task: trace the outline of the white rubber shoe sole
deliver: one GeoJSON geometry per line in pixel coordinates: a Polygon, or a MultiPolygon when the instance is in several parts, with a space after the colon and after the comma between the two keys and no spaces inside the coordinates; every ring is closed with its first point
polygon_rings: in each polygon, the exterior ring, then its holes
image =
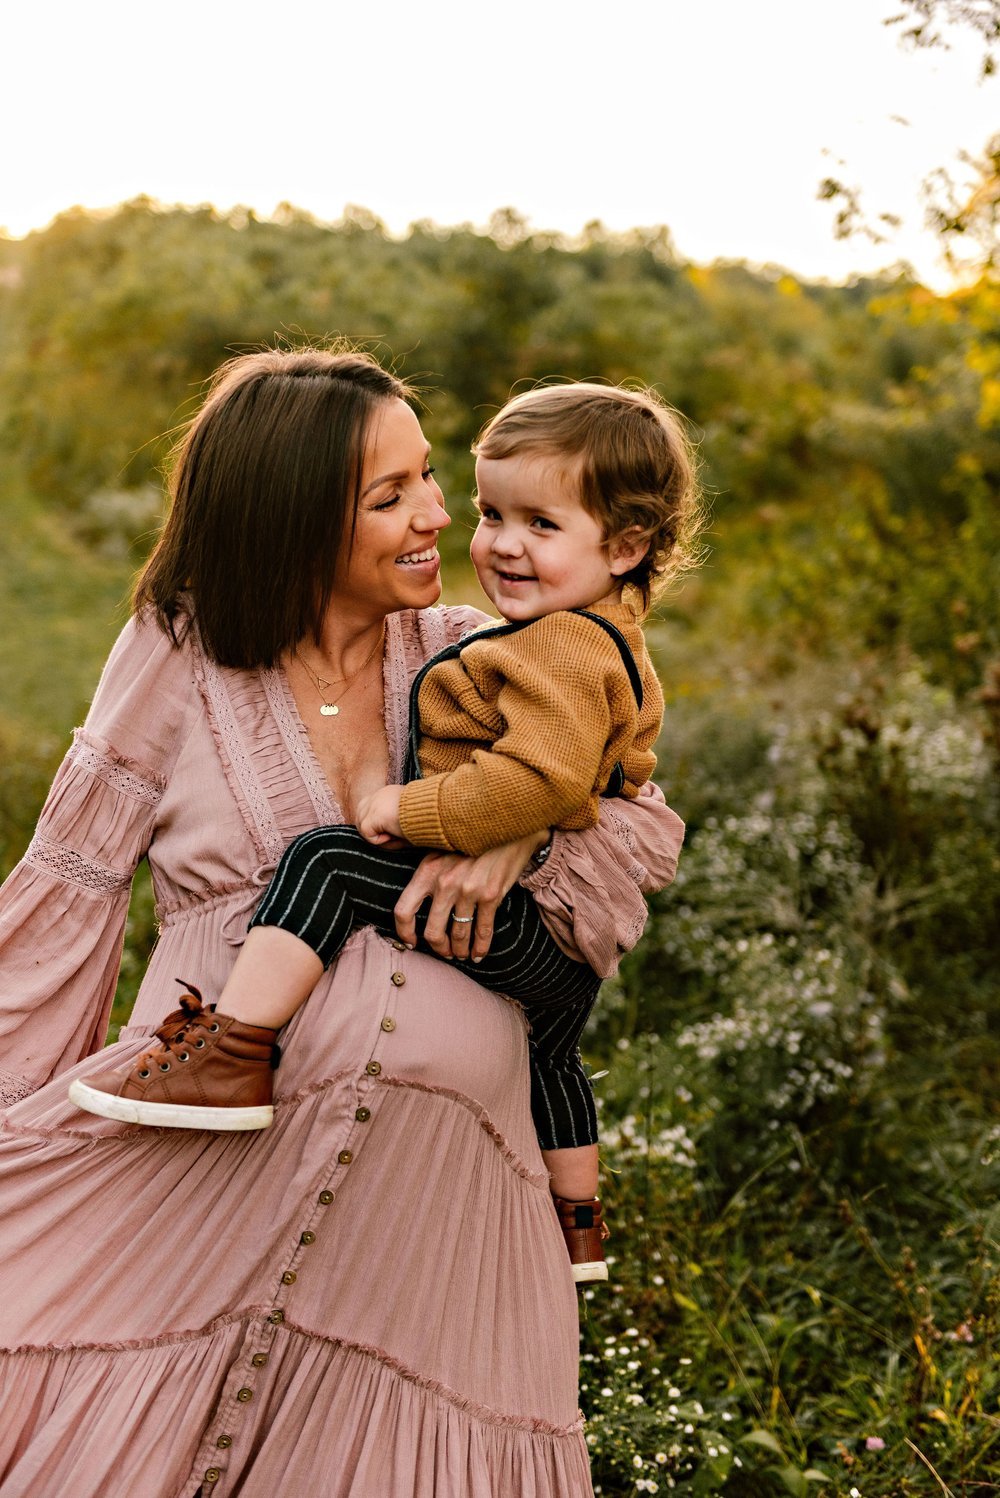
{"type": "Polygon", "coordinates": [[[602,1281],[607,1281],[609,1276],[606,1261],[590,1261],[571,1265],[572,1277],[575,1282],[580,1283],[602,1281]]]}
{"type": "Polygon", "coordinates": [[[118,1121],[161,1127],[224,1132],[260,1130],[269,1127],[273,1120],[273,1107],[269,1105],[250,1107],[211,1107],[148,1102],[107,1093],[91,1087],[78,1078],[69,1086],[69,1100],[82,1110],[118,1121]]]}

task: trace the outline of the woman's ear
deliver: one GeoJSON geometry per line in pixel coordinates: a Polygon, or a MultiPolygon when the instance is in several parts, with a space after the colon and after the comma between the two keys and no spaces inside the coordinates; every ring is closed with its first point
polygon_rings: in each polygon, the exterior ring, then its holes
{"type": "Polygon", "coordinates": [[[650,541],[648,537],[644,537],[640,527],[633,525],[607,542],[610,571],[615,576],[622,576],[639,564],[648,552],[650,541]]]}

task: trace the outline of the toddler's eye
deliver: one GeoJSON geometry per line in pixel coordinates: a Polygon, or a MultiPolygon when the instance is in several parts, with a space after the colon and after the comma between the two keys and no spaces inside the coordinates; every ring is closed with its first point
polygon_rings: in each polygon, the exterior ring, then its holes
{"type": "Polygon", "coordinates": [[[542,516],[535,516],[532,521],[533,526],[544,529],[558,530],[559,527],[552,521],[546,517],[542,516]]]}

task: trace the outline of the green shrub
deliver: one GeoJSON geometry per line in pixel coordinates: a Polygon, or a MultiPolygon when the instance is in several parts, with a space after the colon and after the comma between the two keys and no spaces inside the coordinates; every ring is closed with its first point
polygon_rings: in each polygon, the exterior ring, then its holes
{"type": "Polygon", "coordinates": [[[674,889],[655,901],[648,937],[605,992],[588,1038],[599,1102],[611,1284],[585,1292],[583,1393],[596,1482],[605,1495],[668,1492],[896,1498],[939,1490],[985,1495],[1000,1483],[1000,1253],[996,1177],[1000,1141],[995,961],[1000,872],[996,775],[981,723],[913,670],[849,694],[822,712],[783,713],[760,746],[767,710],[741,712],[739,774],[707,795],[719,716],[713,703],[692,708],[685,733],[706,813],[692,832],[674,889]]]}

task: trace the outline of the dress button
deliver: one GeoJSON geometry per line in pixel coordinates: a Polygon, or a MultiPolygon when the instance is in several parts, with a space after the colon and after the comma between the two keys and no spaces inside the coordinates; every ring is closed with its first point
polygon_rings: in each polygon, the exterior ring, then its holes
{"type": "Polygon", "coordinates": [[[353,1153],[348,1150],[343,1150],[338,1155],[338,1160],[341,1165],[349,1165],[353,1159],[353,1153]]]}
{"type": "Polygon", "coordinates": [[[282,1285],[290,1285],[296,1282],[297,1276],[296,1272],[289,1270],[284,1272],[281,1278],[282,1285]]]}
{"type": "Polygon", "coordinates": [[[378,1076],[381,1072],[381,1064],[377,1061],[370,1061],[365,1068],[367,1074],[371,1076],[378,1076]]]}
{"type": "Polygon", "coordinates": [[[300,1243],[306,1246],[308,1246],[314,1243],[316,1239],[316,1234],[311,1231],[306,1231],[301,1234],[300,1243]]]}
{"type": "Polygon", "coordinates": [[[365,1107],[359,1107],[356,1111],[355,1115],[356,1121],[365,1122],[369,1120],[371,1116],[370,1108],[365,1107]]]}
{"type": "Polygon", "coordinates": [[[233,1437],[224,1434],[219,1437],[216,1443],[217,1447],[221,1449],[227,1449],[233,1445],[233,1437]]]}
{"type": "Polygon", "coordinates": [[[400,951],[406,950],[405,944],[395,939],[391,941],[391,945],[395,950],[400,951]]]}
{"type": "Polygon", "coordinates": [[[402,987],[406,981],[406,977],[404,973],[400,971],[396,971],[391,976],[391,981],[395,987],[402,987]]]}
{"type": "Polygon", "coordinates": [[[273,1324],[282,1324],[285,1319],[285,1314],[283,1310],[279,1309],[275,1309],[269,1316],[269,1321],[273,1324]]]}
{"type": "Polygon", "coordinates": [[[325,1190],[320,1193],[318,1200],[319,1204],[328,1205],[334,1201],[334,1192],[327,1190],[325,1190]]]}
{"type": "Polygon", "coordinates": [[[238,1391],[236,1397],[239,1403],[246,1403],[253,1399],[253,1390],[245,1386],[238,1391]]]}
{"type": "Polygon", "coordinates": [[[268,1355],[265,1353],[257,1353],[252,1358],[252,1366],[259,1368],[265,1366],[268,1360],[268,1355]]]}
{"type": "Polygon", "coordinates": [[[385,1032],[392,1032],[396,1027],[396,1021],[392,1018],[386,1015],[381,1022],[381,1029],[385,1032]]]}
{"type": "Polygon", "coordinates": [[[215,1467],[210,1467],[204,1472],[203,1479],[206,1483],[213,1484],[218,1481],[221,1475],[221,1470],[215,1467]]]}

